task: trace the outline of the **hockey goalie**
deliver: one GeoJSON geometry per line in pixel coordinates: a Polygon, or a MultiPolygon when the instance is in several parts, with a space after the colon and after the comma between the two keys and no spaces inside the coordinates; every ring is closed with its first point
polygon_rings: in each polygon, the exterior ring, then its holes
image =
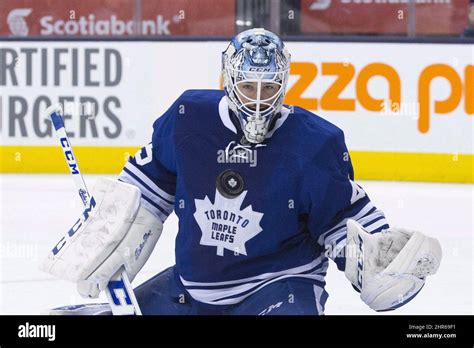
{"type": "Polygon", "coordinates": [[[315,114],[296,106],[283,105],[289,73],[290,55],[282,41],[274,34],[263,29],[251,29],[236,35],[222,55],[224,90],[187,90],[155,121],[151,142],[128,160],[117,180],[99,179],[93,192],[96,204],[87,222],[79,228],[70,247],[57,257],[47,259],[42,267],[55,276],[76,282],[79,293],[85,297],[97,297],[117,270],[123,266],[132,280],[146,262],[161,234],[165,220],[174,211],[179,219],[179,229],[175,243],[176,263],[134,289],[142,314],[197,315],[322,315],[328,295],[324,287],[329,258],[343,271],[364,302],[375,311],[393,310],[407,303],[420,292],[428,277],[437,271],[441,258],[441,249],[438,240],[417,231],[392,227],[360,186],[354,182],[354,173],[342,130],[315,114]]]}

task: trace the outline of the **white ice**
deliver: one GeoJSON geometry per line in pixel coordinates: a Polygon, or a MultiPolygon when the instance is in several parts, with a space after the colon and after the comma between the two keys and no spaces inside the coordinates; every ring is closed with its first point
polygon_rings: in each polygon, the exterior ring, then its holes
{"type": "MultiPolygon", "coordinates": [[[[81,213],[81,203],[74,190],[70,175],[16,175],[2,174],[0,181],[0,314],[41,314],[45,309],[71,304],[90,302],[77,295],[74,284],[56,279],[38,270],[38,264],[81,213]]],[[[362,185],[376,205],[383,210],[392,225],[417,229],[439,239],[443,249],[443,259],[437,275],[428,278],[427,283],[419,295],[407,305],[389,314],[474,314],[473,275],[474,185],[394,182],[360,181],[362,185]]],[[[326,314],[375,314],[359,298],[342,273],[332,263],[327,278],[327,290],[330,296],[326,305],[326,314]]],[[[164,232],[151,258],[135,280],[133,285],[138,285],[161,270],[174,263],[174,240],[177,230],[177,219],[174,214],[166,221],[164,232]]],[[[86,175],[87,183],[90,189],[98,176],[86,175]]],[[[95,302],[107,302],[104,295],[95,302]]]]}

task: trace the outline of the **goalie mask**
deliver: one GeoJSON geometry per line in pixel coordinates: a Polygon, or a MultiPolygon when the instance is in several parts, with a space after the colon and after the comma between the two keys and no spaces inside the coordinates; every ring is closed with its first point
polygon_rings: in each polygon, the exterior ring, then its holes
{"type": "Polygon", "coordinates": [[[290,55],[281,40],[274,33],[258,28],[245,31],[234,37],[226,50],[222,53],[222,66],[225,92],[227,96],[229,107],[238,117],[241,127],[246,139],[252,143],[261,143],[272,126],[273,121],[280,112],[283,103],[289,72],[290,55]]]}

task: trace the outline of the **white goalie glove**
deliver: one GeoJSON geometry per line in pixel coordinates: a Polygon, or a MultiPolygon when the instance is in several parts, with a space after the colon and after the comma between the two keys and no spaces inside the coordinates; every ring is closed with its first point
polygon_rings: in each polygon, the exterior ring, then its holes
{"type": "Polygon", "coordinates": [[[163,226],[162,221],[140,205],[141,197],[140,190],[135,186],[111,179],[99,178],[95,186],[93,192],[96,205],[92,211],[83,215],[68,233],[56,246],[41,265],[41,269],[60,278],[76,282],[78,291],[83,297],[97,297],[101,291],[105,289],[112,276],[124,265],[131,282],[148,259],[154,248],[161,234],[163,226]]]}
{"type": "Polygon", "coordinates": [[[424,285],[426,276],[436,273],[440,263],[442,255],[440,244],[437,239],[426,236],[420,232],[397,228],[392,228],[375,234],[371,234],[364,230],[360,224],[353,220],[347,220],[347,241],[345,253],[346,259],[345,275],[360,292],[361,299],[371,308],[377,311],[384,311],[396,309],[411,300],[421,289],[424,285]]]}

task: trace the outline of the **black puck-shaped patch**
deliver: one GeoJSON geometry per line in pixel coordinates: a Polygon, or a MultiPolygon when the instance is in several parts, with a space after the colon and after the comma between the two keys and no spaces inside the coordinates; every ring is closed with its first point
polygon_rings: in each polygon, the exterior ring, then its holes
{"type": "Polygon", "coordinates": [[[235,198],[243,192],[245,185],[244,181],[241,175],[237,172],[233,170],[226,170],[219,175],[216,182],[216,186],[218,190],[224,197],[229,198],[235,198]]]}

